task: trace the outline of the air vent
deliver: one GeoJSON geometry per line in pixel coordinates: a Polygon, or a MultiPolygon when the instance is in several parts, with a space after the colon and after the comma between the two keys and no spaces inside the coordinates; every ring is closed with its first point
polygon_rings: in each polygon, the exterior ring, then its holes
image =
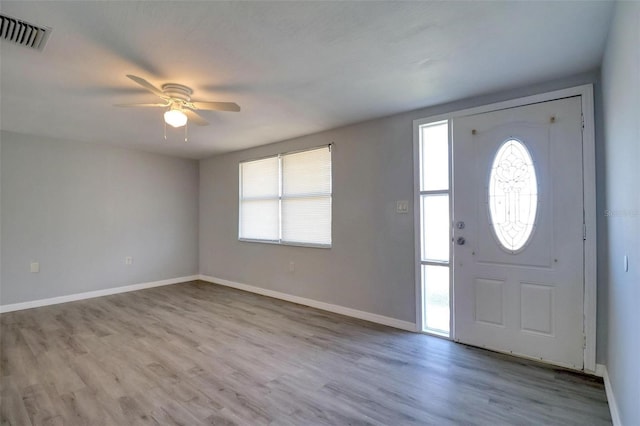
{"type": "Polygon", "coordinates": [[[38,26],[22,20],[0,14],[0,39],[12,42],[19,45],[30,48],[42,51],[44,48],[51,32],[51,28],[38,26]]]}

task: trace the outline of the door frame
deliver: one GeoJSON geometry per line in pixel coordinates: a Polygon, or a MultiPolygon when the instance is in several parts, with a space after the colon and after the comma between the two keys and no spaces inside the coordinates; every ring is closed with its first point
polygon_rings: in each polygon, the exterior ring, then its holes
{"type": "MultiPolygon", "coordinates": [[[[420,235],[420,167],[419,148],[420,126],[438,121],[449,120],[449,134],[450,138],[449,157],[450,164],[452,163],[451,128],[451,120],[457,118],[575,96],[581,96],[581,102],[583,118],[583,135],[582,139],[583,149],[583,190],[585,231],[584,252],[584,299],[583,303],[584,365],[584,372],[596,374],[596,318],[597,296],[597,247],[596,222],[597,218],[596,201],[596,174],[593,84],[586,84],[578,86],[534,95],[426,117],[413,121],[414,199],[414,248],[416,316],[415,321],[416,331],[422,331],[423,306],[420,262],[421,258],[420,235]]],[[[451,279],[450,300],[451,323],[453,323],[453,281],[451,279]]],[[[455,329],[452,325],[449,340],[455,340],[455,329]]],[[[449,272],[453,273],[453,266],[449,272]]]]}

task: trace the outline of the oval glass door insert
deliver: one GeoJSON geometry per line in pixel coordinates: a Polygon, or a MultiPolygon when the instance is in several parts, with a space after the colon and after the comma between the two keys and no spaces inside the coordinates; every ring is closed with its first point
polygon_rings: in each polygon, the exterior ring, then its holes
{"type": "Polygon", "coordinates": [[[496,238],[504,250],[513,253],[518,252],[528,243],[534,230],[538,203],[538,192],[536,171],[529,151],[522,141],[510,139],[504,142],[496,152],[490,172],[488,198],[491,225],[496,238]]]}

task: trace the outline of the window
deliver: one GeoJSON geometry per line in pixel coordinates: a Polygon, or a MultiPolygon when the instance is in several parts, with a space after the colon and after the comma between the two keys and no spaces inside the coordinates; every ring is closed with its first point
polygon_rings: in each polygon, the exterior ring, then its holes
{"type": "Polygon", "coordinates": [[[534,229],[538,200],[536,171],[530,154],[526,146],[521,142],[515,139],[509,139],[502,144],[495,155],[491,170],[489,182],[488,201],[492,229],[502,247],[510,253],[516,253],[523,248],[530,239],[534,229]]]}
{"type": "Polygon", "coordinates": [[[449,336],[450,332],[450,209],[449,165],[449,121],[432,122],[419,125],[419,167],[420,235],[420,263],[422,294],[422,330],[434,334],[449,336]]]}
{"type": "Polygon", "coordinates": [[[240,163],[239,239],[253,241],[283,244],[331,247],[331,217],[332,195],[331,145],[323,147],[299,152],[286,153],[262,159],[240,163]]]}

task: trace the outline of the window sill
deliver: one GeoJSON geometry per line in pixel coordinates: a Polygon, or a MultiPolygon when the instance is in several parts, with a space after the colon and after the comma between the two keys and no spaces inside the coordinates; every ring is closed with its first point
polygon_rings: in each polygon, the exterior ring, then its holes
{"type": "Polygon", "coordinates": [[[244,238],[238,238],[238,241],[242,242],[259,243],[275,245],[282,246],[292,246],[297,247],[316,248],[329,249],[333,246],[330,244],[325,244],[303,243],[269,240],[250,239],[244,238]]]}

